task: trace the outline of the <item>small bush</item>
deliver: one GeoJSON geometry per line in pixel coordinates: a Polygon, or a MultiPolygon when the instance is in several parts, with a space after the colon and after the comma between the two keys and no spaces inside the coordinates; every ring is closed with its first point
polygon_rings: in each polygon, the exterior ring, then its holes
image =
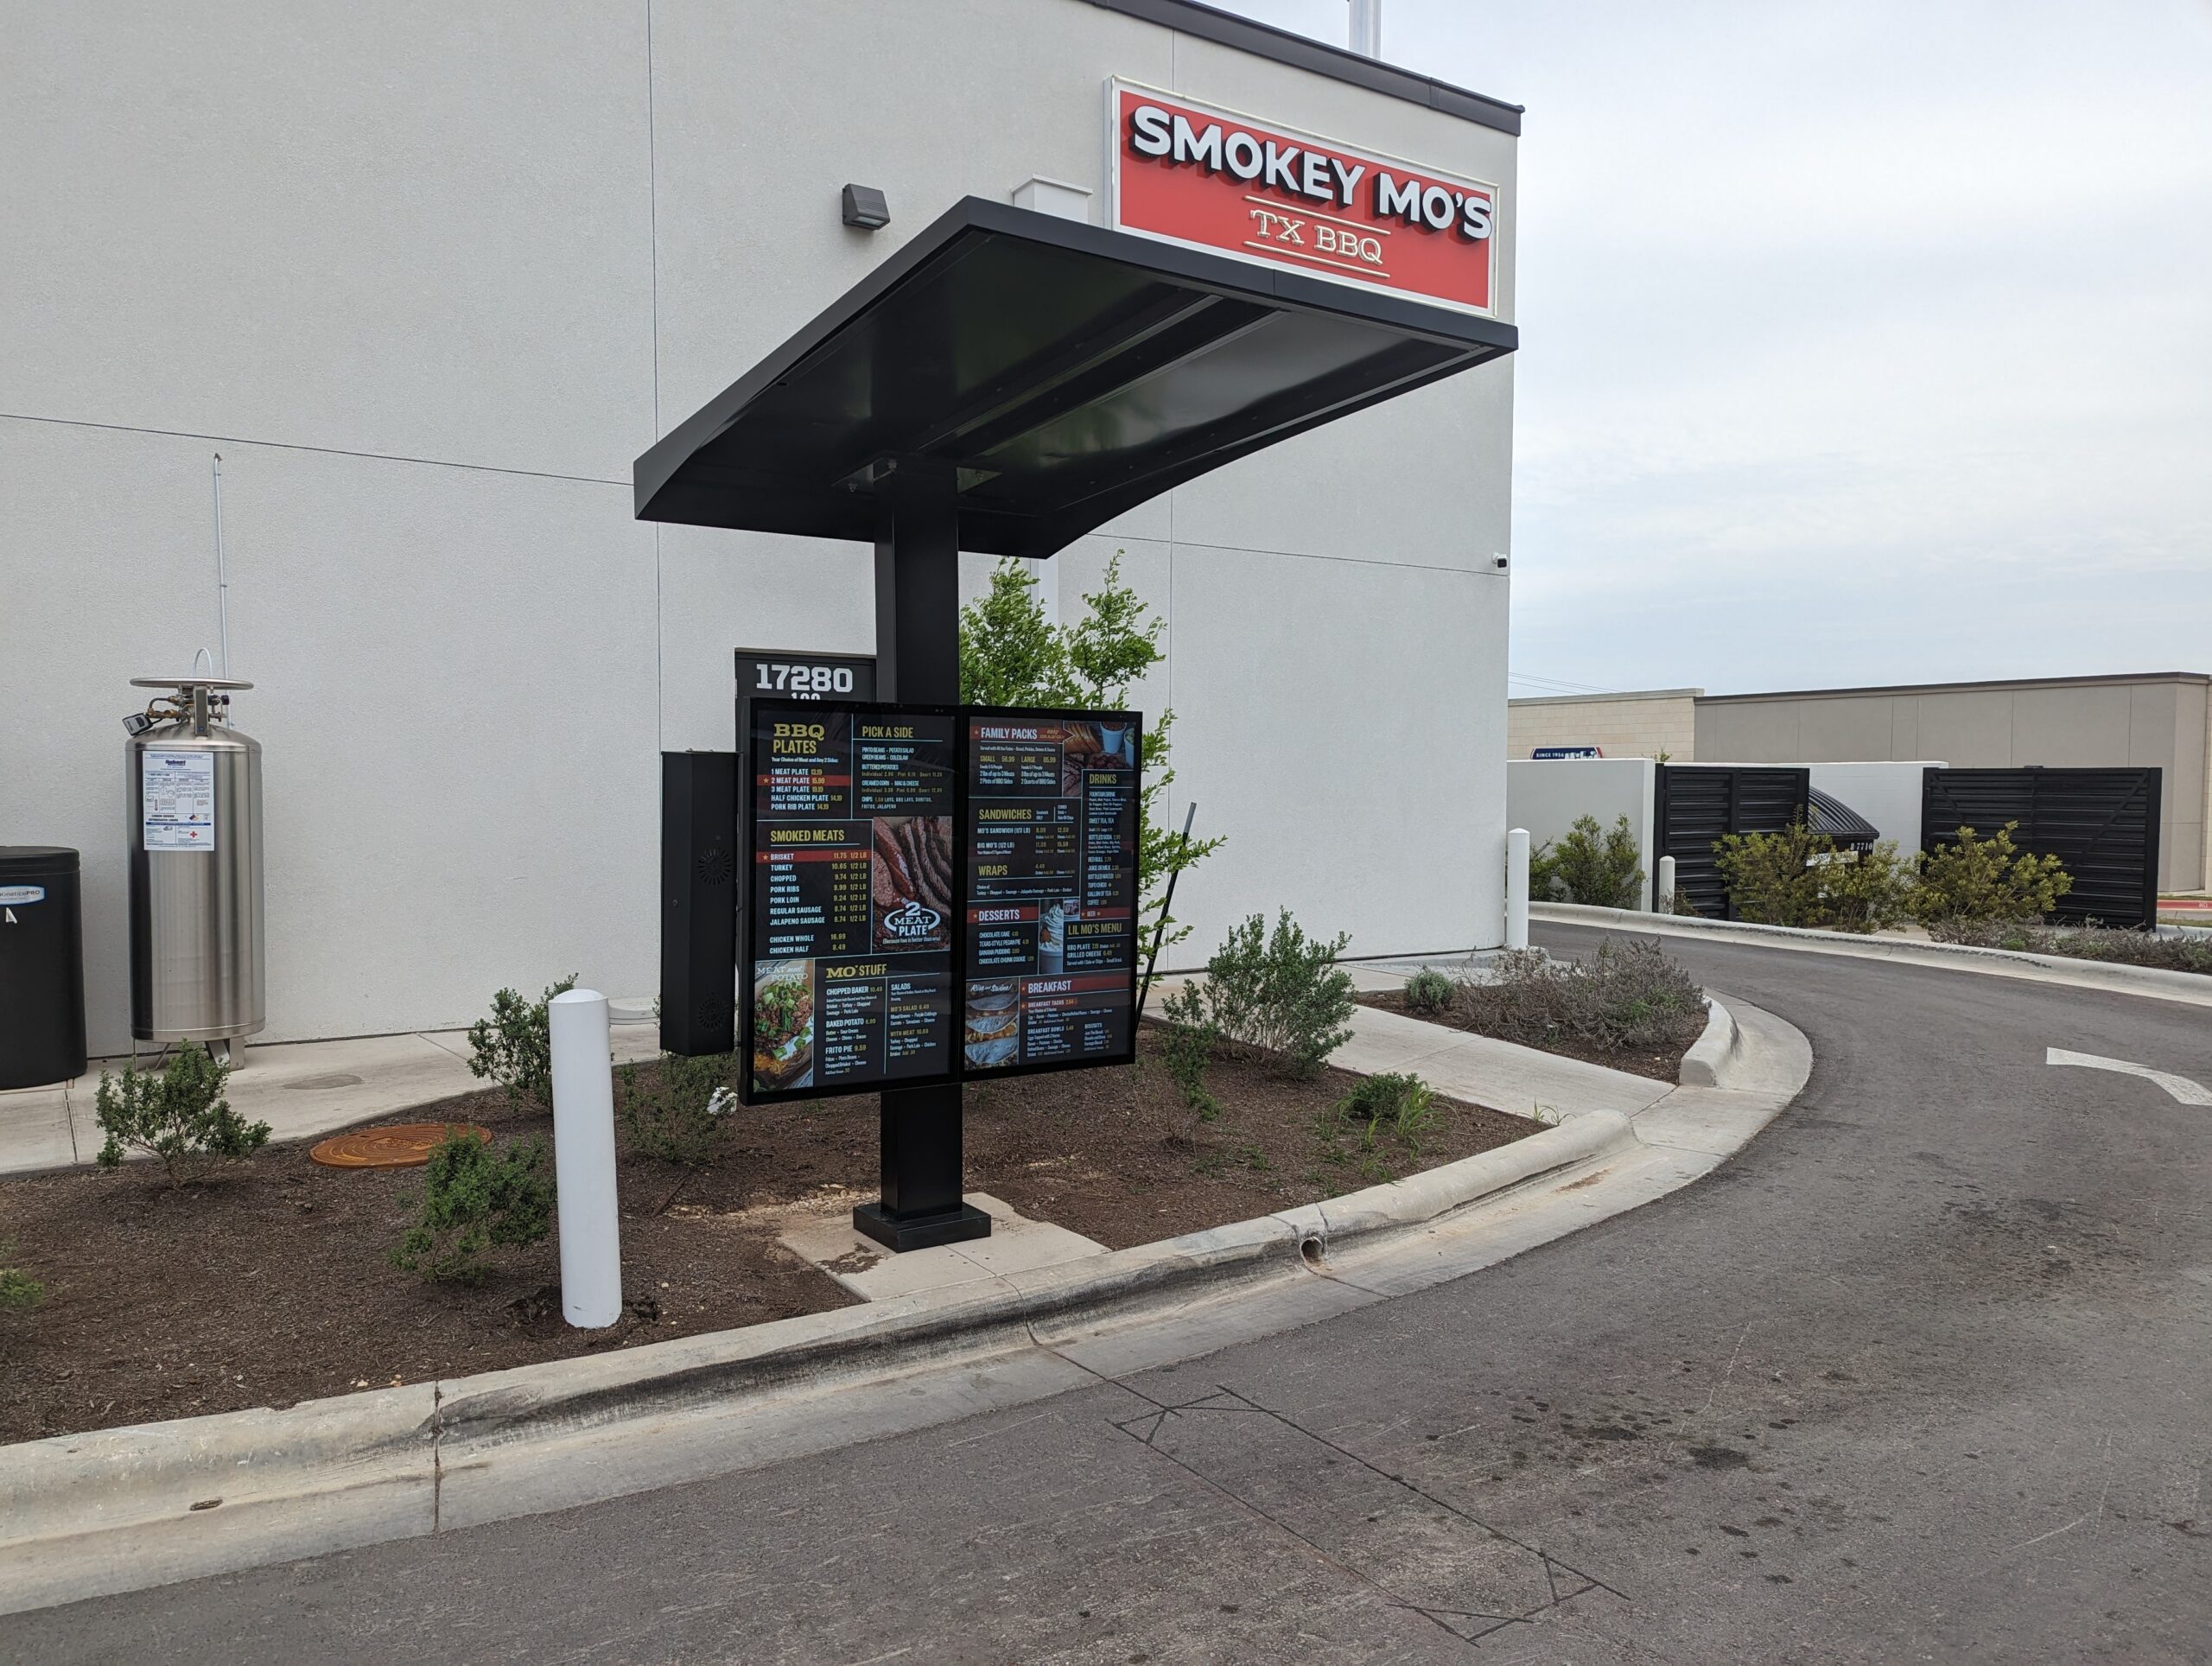
{"type": "MultiPolygon", "coordinates": [[[[37,1305],[44,1297],[44,1288],[41,1282],[18,1268],[0,1263],[0,1312],[25,1311],[37,1305]]],[[[13,1243],[0,1242],[0,1262],[15,1254],[13,1243]]]]}
{"type": "Polygon", "coordinates": [[[1256,913],[1232,931],[1208,963],[1206,980],[1196,988],[1195,1004],[1189,1008],[1213,1039],[1267,1056],[1295,1076],[1309,1078],[1318,1073],[1329,1054],[1349,1038],[1355,1005],[1351,977],[1332,963],[1350,939],[1344,933],[1330,941],[1307,938],[1286,911],[1281,911],[1272,933],[1256,913]]]}
{"type": "Polygon", "coordinates": [[[1494,981],[1462,982],[1457,991],[1455,1014],[1469,1029],[1502,1040],[1542,1048],[1565,1042],[1601,1050],[1656,1052],[1686,1048],[1702,1031],[1707,1017],[1701,989],[1680,965],[1654,944],[1606,939],[1586,963],[1553,963],[1540,951],[1508,951],[1493,963],[1494,981]]]}
{"type": "Polygon", "coordinates": [[[1948,919],[1931,922],[1929,933],[1937,941],[2181,971],[2212,976],[2212,938],[2159,936],[2151,932],[2088,925],[2054,925],[2035,919],[2004,920],[1948,919]]]}
{"type": "Polygon", "coordinates": [[[1532,851],[1530,862],[1530,896],[1536,900],[1552,899],[1606,907],[1633,908],[1640,902],[1643,876],[1637,838],[1625,815],[1619,817],[1611,830],[1604,830],[1593,816],[1579,817],[1554,847],[1548,843],[1532,851]]]}
{"type": "Polygon", "coordinates": [[[1338,1128],[1349,1122],[1363,1124],[1362,1148],[1373,1151],[1379,1130],[1388,1128],[1413,1151],[1419,1151],[1419,1137],[1437,1117],[1433,1091],[1414,1074],[1383,1073],[1363,1078],[1333,1109],[1338,1128]]]}
{"type": "Polygon", "coordinates": [[[1740,919],[1755,923],[1867,933],[1899,924],[1911,914],[1910,866],[1900,859],[1894,842],[1882,841],[1863,852],[1839,850],[1831,835],[1809,831],[1801,821],[1779,832],[1725,836],[1714,846],[1717,865],[1740,919]]]}
{"type": "Polygon", "coordinates": [[[637,1064],[624,1065],[616,1076],[617,1118],[628,1147],[638,1154],[679,1167],[696,1169],[710,1167],[721,1147],[728,1125],[726,1115],[734,1102],[731,1091],[735,1054],[697,1056],[663,1054],[656,1075],[648,1082],[637,1064]]]}
{"type": "Polygon", "coordinates": [[[160,1158],[172,1187],[179,1187],[218,1165],[242,1158],[265,1144],[271,1132],[267,1122],[245,1123],[223,1097],[231,1066],[217,1064],[203,1047],[188,1044],[169,1057],[158,1073],[126,1067],[119,1081],[102,1071],[96,1095],[97,1123],[106,1137],[96,1160],[102,1167],[118,1168],[130,1150],[160,1158]]]}
{"type": "Polygon", "coordinates": [[[1188,1105],[1196,1110],[1201,1121],[1216,1121],[1224,1108],[1206,1086],[1205,1076],[1218,1036],[1194,985],[1186,985],[1168,995],[1162,1005],[1166,1026],[1164,1049],[1168,1071],[1188,1105]]]}
{"type": "Polygon", "coordinates": [[[1409,1011],[1427,1014],[1443,1012],[1452,1004],[1455,989],[1454,982],[1444,973],[1433,968],[1425,968],[1409,976],[1402,988],[1409,1011]]]}
{"type": "Polygon", "coordinates": [[[2036,855],[2016,849],[2012,836],[2018,823],[2012,821],[1988,840],[1979,839],[1973,827],[1960,826],[1955,836],[1935,846],[1922,859],[1919,885],[1913,897],[1913,912],[1925,923],[1944,920],[2014,920],[2046,916],[2072,887],[2073,881],[2056,855],[2036,855]]]}
{"type": "Polygon", "coordinates": [[[477,1078],[492,1079],[505,1089],[510,1104],[532,1104],[549,1111],[552,1105],[549,1008],[551,998],[574,989],[578,979],[574,973],[549,988],[537,1002],[524,1001],[514,989],[502,989],[494,995],[491,1017],[475,1021],[467,1033],[472,1050],[470,1070],[477,1078]]]}
{"type": "Polygon", "coordinates": [[[535,1140],[498,1154],[468,1128],[453,1127],[429,1158],[416,1218],[390,1256],[395,1267],[420,1274],[426,1281],[474,1285],[490,1270],[483,1257],[489,1247],[518,1248],[543,1241],[550,1233],[556,1192],[543,1141],[535,1140]]]}

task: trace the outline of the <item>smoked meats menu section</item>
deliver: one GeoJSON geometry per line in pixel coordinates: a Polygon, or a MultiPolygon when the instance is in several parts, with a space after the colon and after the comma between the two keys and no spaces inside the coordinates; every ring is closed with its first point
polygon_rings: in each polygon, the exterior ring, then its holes
{"type": "Polygon", "coordinates": [[[948,1079],[957,1072],[953,1036],[958,714],[934,709],[754,700],[749,740],[751,875],[744,985],[748,1103],[764,1097],[867,1091],[883,1084],[948,1079]]]}
{"type": "Polygon", "coordinates": [[[964,1065],[969,1074],[1126,1061],[1134,1056],[1141,719],[1134,713],[1043,713],[993,710],[967,713],[964,1065]]]}

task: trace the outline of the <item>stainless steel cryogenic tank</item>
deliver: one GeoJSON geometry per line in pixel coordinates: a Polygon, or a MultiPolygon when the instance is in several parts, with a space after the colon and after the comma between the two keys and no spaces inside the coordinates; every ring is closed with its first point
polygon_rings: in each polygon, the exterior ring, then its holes
{"type": "Polygon", "coordinates": [[[174,690],[153,699],[126,746],[132,1031],[140,1041],[203,1040],[222,1044],[263,1029],[266,1015],[261,751],[260,743],[227,725],[228,693],[251,684],[220,677],[133,678],[133,687],[174,690]]]}

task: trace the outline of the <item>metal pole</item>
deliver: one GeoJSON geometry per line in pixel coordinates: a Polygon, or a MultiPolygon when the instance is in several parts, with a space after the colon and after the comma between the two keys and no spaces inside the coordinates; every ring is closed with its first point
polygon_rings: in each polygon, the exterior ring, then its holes
{"type": "Polygon", "coordinates": [[[575,989],[554,997],[549,1008],[563,1313],[574,1328],[598,1329],[612,1326],[621,1317],[622,1302],[608,1002],[596,991],[575,989]]]}
{"type": "Polygon", "coordinates": [[[1676,881],[1676,859],[1670,855],[1662,855],[1657,862],[1657,882],[1655,911],[1664,915],[1674,912],[1674,900],[1676,881]]]}
{"type": "Polygon", "coordinates": [[[1351,51],[1371,59],[1381,58],[1381,26],[1382,0],[1350,0],[1351,14],[1349,44],[1351,51]]]}
{"type": "MultiPolygon", "coordinates": [[[[1160,949],[1179,868],[1171,868],[1153,943],[1140,990],[1136,1016],[1141,1017],[1160,949]]],[[[1193,800],[1188,809],[1179,846],[1179,852],[1187,847],[1197,807],[1193,800]]]]}
{"type": "Polygon", "coordinates": [[[227,605],[227,583],[225,558],[220,459],[219,454],[214,454],[213,467],[215,546],[218,587],[221,676],[227,679],[231,674],[229,647],[227,605]]]}
{"type": "MultiPolygon", "coordinates": [[[[903,467],[885,489],[875,546],[878,699],[918,704],[951,705],[958,703],[958,506],[956,475],[950,467],[903,467]]],[[[988,1237],[992,1218],[963,1199],[963,1089],[955,1083],[915,1087],[887,1087],[879,1095],[880,1199],[855,1208],[855,1229],[897,1252],[988,1237]]],[[[963,1014],[954,1011],[956,1047],[963,1014]]]]}

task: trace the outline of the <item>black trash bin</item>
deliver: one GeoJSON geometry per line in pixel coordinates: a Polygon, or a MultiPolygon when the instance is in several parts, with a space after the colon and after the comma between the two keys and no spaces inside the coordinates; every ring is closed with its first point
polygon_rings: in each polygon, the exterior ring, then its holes
{"type": "Polygon", "coordinates": [[[72,1079],[84,1073],[86,1063],[79,852],[67,848],[0,846],[0,1090],[47,1085],[72,1079]]]}

